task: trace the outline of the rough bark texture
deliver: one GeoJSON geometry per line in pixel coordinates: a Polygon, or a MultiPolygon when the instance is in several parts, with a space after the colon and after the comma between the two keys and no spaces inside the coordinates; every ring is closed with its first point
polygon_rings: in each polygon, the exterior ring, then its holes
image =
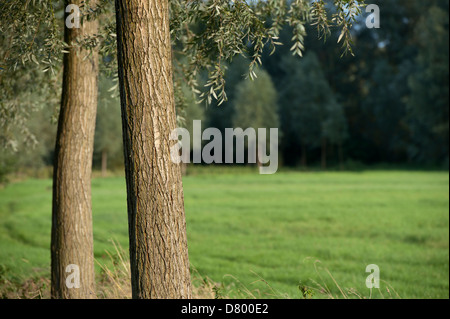
{"type": "MultiPolygon", "coordinates": [[[[53,185],[52,231],[51,244],[51,293],[53,298],[95,298],[95,293],[91,199],[91,173],[97,103],[98,54],[94,52],[89,58],[85,59],[87,52],[78,48],[71,48],[69,53],[64,55],[63,87],[55,154],[53,185]],[[66,279],[71,273],[66,271],[66,267],[71,264],[78,265],[80,272],[80,288],[67,288],[66,279]]],[[[97,33],[98,25],[96,21],[90,22],[85,22],[80,29],[65,29],[65,41],[70,45],[78,36],[91,35],[97,33]]],[[[78,0],[70,3],[80,5],[82,1],[78,0]]]]}
{"type": "Polygon", "coordinates": [[[170,156],[170,133],[176,126],[176,119],[174,99],[168,0],[152,0],[148,1],[128,0],[116,0],[119,68],[123,129],[129,227],[131,276],[133,298],[191,298],[191,290],[183,194],[180,165],[174,164],[170,156]]]}

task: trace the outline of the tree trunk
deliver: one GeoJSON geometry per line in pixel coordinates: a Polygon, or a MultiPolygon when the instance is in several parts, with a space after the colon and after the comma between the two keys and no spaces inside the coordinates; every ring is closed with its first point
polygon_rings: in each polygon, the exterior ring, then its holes
{"type": "Polygon", "coordinates": [[[101,155],[101,165],[102,177],[106,177],[107,175],[107,152],[106,150],[102,150],[101,155]]]}
{"type": "Polygon", "coordinates": [[[303,142],[301,146],[302,150],[301,159],[301,164],[304,169],[308,168],[307,167],[307,149],[305,144],[303,142]]]}
{"type": "MultiPolygon", "coordinates": [[[[63,87],[55,151],[55,160],[53,180],[53,194],[51,248],[51,292],[52,298],[95,298],[95,291],[91,199],[91,174],[97,101],[98,54],[94,51],[90,57],[86,59],[87,51],[73,47],[64,57],[63,87]],[[79,289],[66,284],[67,278],[75,273],[68,265],[78,265],[80,280],[79,289]]],[[[70,46],[76,38],[97,33],[98,25],[96,21],[86,22],[78,29],[71,29],[65,28],[65,40],[70,46]]],[[[79,6],[82,1],[78,0],[70,2],[79,6]]]]}
{"type": "Polygon", "coordinates": [[[322,143],[321,160],[321,165],[323,170],[326,170],[327,168],[327,140],[324,138],[322,138],[322,143]]]}
{"type": "Polygon", "coordinates": [[[338,151],[340,170],[344,170],[344,164],[343,147],[342,142],[340,142],[338,146],[338,151]]]}
{"type": "Polygon", "coordinates": [[[171,131],[176,128],[176,121],[173,83],[168,0],[152,0],[148,1],[128,0],[116,0],[119,79],[120,85],[123,126],[124,148],[130,243],[130,255],[132,294],[133,298],[191,298],[191,286],[188,256],[184,204],[180,165],[171,162],[170,148],[175,142],[169,140],[171,131]]]}

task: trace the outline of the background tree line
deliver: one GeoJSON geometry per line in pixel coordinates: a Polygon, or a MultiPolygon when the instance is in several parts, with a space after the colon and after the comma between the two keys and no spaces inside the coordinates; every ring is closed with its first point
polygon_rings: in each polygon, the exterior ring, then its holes
{"type": "MultiPolygon", "coordinates": [[[[385,163],[427,165],[448,168],[448,86],[448,0],[421,1],[373,1],[381,8],[381,29],[367,29],[363,16],[353,31],[355,56],[341,56],[341,47],[336,43],[339,33],[333,33],[329,41],[317,41],[317,31],[314,26],[307,26],[305,59],[293,58],[289,45],[280,46],[273,55],[264,54],[261,76],[253,82],[247,82],[245,78],[249,62],[240,57],[227,66],[226,89],[228,101],[219,106],[214,102],[209,106],[196,103],[187,87],[181,88],[186,107],[177,113],[189,129],[194,119],[203,120],[203,127],[216,127],[220,129],[241,126],[265,127],[270,124],[281,129],[280,152],[282,164],[290,166],[327,165],[352,168],[355,162],[365,164],[385,163]],[[263,118],[273,118],[264,123],[263,118]]],[[[104,75],[99,82],[99,102],[94,151],[94,167],[103,171],[123,168],[123,161],[119,100],[118,93],[110,90],[115,83],[104,75]]],[[[40,168],[53,165],[55,126],[50,120],[54,114],[53,110],[46,108],[31,118],[27,128],[39,137],[35,150],[25,144],[17,145],[21,150],[13,155],[4,153],[0,155],[1,166],[0,175],[26,167],[29,173],[39,171],[45,175],[40,168]]],[[[289,43],[292,33],[291,27],[285,25],[280,34],[280,42],[289,43]]],[[[34,91],[22,97],[37,102],[42,98],[34,91]]],[[[18,135],[27,133],[17,130],[18,135]]]]}
{"type": "MultiPolygon", "coordinates": [[[[448,78],[448,1],[372,1],[381,7],[381,29],[367,29],[363,18],[354,30],[354,56],[341,56],[337,43],[338,33],[326,42],[317,41],[317,32],[313,26],[307,26],[306,53],[304,59],[296,59],[289,53],[289,46],[281,46],[274,55],[264,57],[263,65],[277,92],[277,106],[271,111],[277,113],[282,134],[280,149],[284,164],[291,166],[330,162],[335,165],[355,161],[364,164],[389,163],[402,164],[429,165],[448,168],[449,107],[448,92],[449,87],[448,78]]],[[[238,61],[230,66],[228,78],[230,102],[220,107],[209,107],[205,113],[208,124],[221,129],[232,126],[234,114],[243,110],[235,106],[241,104],[242,98],[235,94],[241,86],[241,74],[245,74],[245,63],[238,61]]],[[[289,41],[291,33],[288,26],[281,33],[281,42],[289,41]]],[[[255,83],[254,90],[260,90],[255,83]]]]}

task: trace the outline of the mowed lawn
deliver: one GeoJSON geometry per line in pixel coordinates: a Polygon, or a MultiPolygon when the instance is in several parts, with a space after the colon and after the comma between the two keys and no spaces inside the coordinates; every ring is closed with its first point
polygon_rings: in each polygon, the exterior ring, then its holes
{"type": "MultiPolygon", "coordinates": [[[[274,175],[258,175],[247,170],[229,171],[223,174],[201,169],[199,174],[184,176],[184,187],[190,260],[196,276],[208,277],[215,282],[223,283],[224,292],[230,290],[262,298],[279,297],[302,298],[298,283],[313,287],[328,287],[335,297],[343,297],[337,285],[344,291],[352,288],[363,297],[369,298],[371,294],[366,284],[366,265],[375,264],[380,268],[381,289],[372,291],[372,298],[449,298],[449,173],[445,172],[377,171],[347,173],[319,173],[281,172],[274,175]]],[[[50,254],[49,250],[51,219],[51,180],[28,180],[11,184],[0,190],[0,279],[19,280],[34,276],[49,275],[50,254]]],[[[113,240],[128,248],[125,183],[123,177],[93,179],[93,200],[95,256],[100,263],[107,263],[109,258],[105,251],[114,252],[113,240]]],[[[314,298],[328,297],[315,292],[314,298]]]]}

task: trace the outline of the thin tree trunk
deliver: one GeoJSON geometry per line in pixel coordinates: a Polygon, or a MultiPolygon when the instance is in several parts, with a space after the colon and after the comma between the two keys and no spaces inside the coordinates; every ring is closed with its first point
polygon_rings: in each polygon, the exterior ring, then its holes
{"type": "Polygon", "coordinates": [[[180,165],[171,162],[170,148],[173,143],[169,139],[171,131],[176,127],[172,66],[168,0],[152,0],[148,1],[128,0],[116,0],[119,74],[124,142],[124,148],[130,243],[130,255],[132,294],[133,298],[191,298],[191,286],[188,255],[183,191],[180,165]]]}
{"type": "Polygon", "coordinates": [[[321,160],[321,165],[323,170],[326,170],[327,168],[327,140],[324,138],[322,138],[322,143],[321,160]]]}
{"type": "MultiPolygon", "coordinates": [[[[91,199],[91,174],[96,112],[97,108],[97,93],[98,55],[95,51],[86,59],[87,51],[76,48],[70,48],[70,53],[64,55],[63,87],[55,151],[55,160],[53,182],[52,230],[51,239],[51,292],[52,298],[95,298],[95,292],[91,199]],[[79,288],[65,284],[68,277],[74,274],[74,269],[66,268],[70,265],[75,265],[79,268],[80,284],[79,288]]],[[[89,22],[85,21],[81,28],[65,29],[65,41],[70,45],[76,38],[97,33],[98,25],[96,21],[89,22]]],[[[82,1],[78,0],[70,2],[79,6],[82,1]]],[[[95,5],[95,0],[90,2],[95,5]]]]}
{"type": "Polygon", "coordinates": [[[301,146],[302,151],[301,158],[301,164],[303,168],[307,168],[307,149],[305,144],[303,142],[301,146]]]}
{"type": "Polygon", "coordinates": [[[340,170],[344,170],[344,164],[343,147],[342,142],[340,142],[338,146],[338,151],[340,170]]]}
{"type": "Polygon", "coordinates": [[[106,150],[102,150],[101,155],[101,165],[102,177],[106,177],[107,175],[107,152],[106,150]]]}

